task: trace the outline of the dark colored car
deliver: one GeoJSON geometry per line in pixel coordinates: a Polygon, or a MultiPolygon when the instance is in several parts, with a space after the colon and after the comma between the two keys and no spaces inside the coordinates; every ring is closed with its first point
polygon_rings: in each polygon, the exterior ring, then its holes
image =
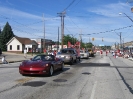
{"type": "Polygon", "coordinates": [[[43,75],[47,75],[52,76],[55,70],[63,70],[64,66],[64,62],[60,59],[59,58],[55,58],[55,56],[53,55],[38,55],[33,58],[34,59],[24,61],[20,64],[19,69],[19,73],[23,75],[31,75],[35,74],[36,76],[36,74],[43,75]]]}

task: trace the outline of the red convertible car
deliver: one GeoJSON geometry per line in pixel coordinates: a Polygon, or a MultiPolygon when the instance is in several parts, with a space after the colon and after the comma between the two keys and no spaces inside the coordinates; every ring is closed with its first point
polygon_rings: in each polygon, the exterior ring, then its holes
{"type": "Polygon", "coordinates": [[[63,70],[64,66],[64,64],[63,60],[60,59],[55,57],[54,55],[39,55],[35,56],[33,59],[29,60],[26,60],[21,63],[19,67],[19,73],[23,75],[34,75],[32,74],[47,75],[52,76],[54,72],[54,71],[60,69],[58,70],[63,70]]]}

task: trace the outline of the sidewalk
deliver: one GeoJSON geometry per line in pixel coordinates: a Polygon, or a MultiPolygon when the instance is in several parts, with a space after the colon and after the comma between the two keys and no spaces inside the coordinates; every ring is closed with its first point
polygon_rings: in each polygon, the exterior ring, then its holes
{"type": "Polygon", "coordinates": [[[133,58],[129,57],[131,58],[129,58],[118,57],[115,59],[118,59],[122,61],[130,66],[133,66],[133,58]]]}
{"type": "Polygon", "coordinates": [[[0,64],[2,64],[2,63],[1,59],[3,55],[6,56],[6,60],[8,63],[21,62],[25,60],[29,60],[35,56],[35,54],[31,55],[32,54],[29,55],[28,53],[26,59],[23,54],[11,53],[7,52],[3,52],[1,56],[0,57],[0,64]]]}

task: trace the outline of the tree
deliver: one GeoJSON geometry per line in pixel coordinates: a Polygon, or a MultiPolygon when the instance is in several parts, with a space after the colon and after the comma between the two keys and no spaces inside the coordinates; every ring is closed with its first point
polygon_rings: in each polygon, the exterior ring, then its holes
{"type": "Polygon", "coordinates": [[[1,33],[1,27],[0,29],[0,35],[1,33]]]}
{"type": "Polygon", "coordinates": [[[72,37],[69,35],[65,35],[64,38],[64,45],[67,45],[68,44],[68,40],[73,46],[76,42],[77,40],[78,42],[77,38],[72,37]]]}
{"type": "Polygon", "coordinates": [[[72,44],[72,39],[70,35],[65,35],[67,36],[64,36],[63,40],[64,38],[64,45],[67,45],[68,41],[72,44]]]}
{"type": "Polygon", "coordinates": [[[88,48],[92,48],[93,44],[90,42],[86,44],[87,49],[88,48]]]}
{"type": "Polygon", "coordinates": [[[6,45],[13,36],[14,38],[14,34],[11,27],[7,21],[6,25],[5,25],[3,30],[1,34],[0,35],[0,47],[3,51],[7,51],[7,45],[6,45]]]}

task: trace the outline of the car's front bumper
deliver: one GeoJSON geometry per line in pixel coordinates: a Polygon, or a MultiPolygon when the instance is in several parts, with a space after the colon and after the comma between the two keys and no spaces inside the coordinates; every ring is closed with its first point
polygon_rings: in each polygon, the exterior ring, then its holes
{"type": "Polygon", "coordinates": [[[49,68],[19,68],[19,73],[25,75],[34,75],[39,74],[37,75],[48,74],[49,72],[49,68]]]}

